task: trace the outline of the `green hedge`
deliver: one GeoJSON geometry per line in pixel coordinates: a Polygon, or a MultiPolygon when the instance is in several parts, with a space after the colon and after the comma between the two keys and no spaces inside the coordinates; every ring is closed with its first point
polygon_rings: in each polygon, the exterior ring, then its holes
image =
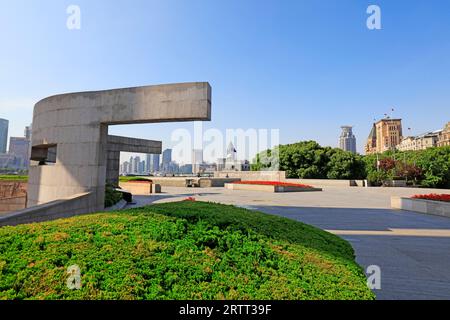
{"type": "Polygon", "coordinates": [[[287,219],[235,207],[209,203],[185,201],[177,203],[163,204],[115,213],[102,213],[43,223],[0,228],[0,299],[235,299],[374,299],[373,293],[368,289],[363,271],[355,262],[352,247],[341,238],[304,224],[287,219]],[[71,290],[66,287],[67,271],[72,264],[79,266],[81,273],[81,290],[71,290]]]}
{"type": "Polygon", "coordinates": [[[337,148],[323,147],[313,140],[278,146],[272,150],[264,151],[257,155],[252,164],[252,170],[257,171],[267,169],[278,169],[285,171],[288,178],[321,179],[367,179],[378,184],[384,179],[393,179],[406,178],[424,187],[439,188],[450,188],[450,147],[437,147],[420,151],[400,152],[386,152],[382,154],[364,156],[343,151],[337,148]],[[395,168],[384,170],[377,170],[377,158],[381,161],[389,159],[396,163],[395,168]]]}

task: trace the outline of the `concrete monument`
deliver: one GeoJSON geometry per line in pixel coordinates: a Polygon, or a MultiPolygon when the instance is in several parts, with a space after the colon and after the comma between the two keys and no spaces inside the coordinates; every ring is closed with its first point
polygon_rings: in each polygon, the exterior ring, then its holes
{"type": "Polygon", "coordinates": [[[181,83],[100,91],[64,94],[45,98],[35,105],[33,118],[31,162],[28,191],[28,207],[44,204],[82,194],[86,213],[103,210],[104,202],[105,182],[116,183],[119,169],[119,151],[141,152],[157,154],[161,152],[161,142],[151,141],[112,136],[108,136],[108,126],[122,124],[192,121],[207,121],[211,119],[211,86],[207,83],[181,83]]]}

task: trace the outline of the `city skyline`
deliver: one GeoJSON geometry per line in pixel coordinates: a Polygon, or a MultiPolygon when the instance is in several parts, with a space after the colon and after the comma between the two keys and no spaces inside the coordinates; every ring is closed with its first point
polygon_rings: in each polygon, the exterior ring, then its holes
{"type": "MultiPolygon", "coordinates": [[[[196,78],[210,81],[213,87],[214,109],[211,123],[205,124],[205,128],[217,128],[223,132],[228,128],[280,128],[280,143],[285,144],[303,140],[317,140],[321,145],[338,146],[336,139],[342,123],[351,123],[358,138],[357,150],[362,154],[366,137],[374,118],[379,119],[393,107],[397,115],[409,115],[404,127],[411,127],[414,135],[440,128],[450,117],[448,81],[450,45],[445,36],[450,16],[450,3],[442,3],[440,11],[432,10],[426,4],[379,1],[384,24],[381,30],[369,30],[366,26],[368,2],[348,3],[307,1],[286,3],[280,7],[274,0],[262,6],[257,1],[217,3],[200,1],[194,7],[187,4],[139,3],[132,7],[122,0],[112,5],[104,1],[79,1],[82,17],[81,30],[71,31],[66,28],[66,5],[47,2],[36,3],[17,1],[0,4],[0,17],[4,47],[13,49],[0,52],[2,71],[0,75],[0,117],[9,119],[11,136],[20,136],[24,126],[31,122],[33,105],[41,98],[58,93],[150,84],[191,81],[196,78]],[[111,16],[120,17],[121,25],[111,24],[111,16]],[[38,44],[44,36],[47,44],[44,48],[38,44]],[[34,12],[47,12],[45,20],[34,12]],[[125,42],[117,48],[117,38],[125,42]],[[275,29],[271,24],[272,19],[278,22],[275,29]],[[235,69],[240,71],[240,77],[235,77],[235,69]],[[175,37],[183,41],[167,41],[175,37]],[[125,64],[124,57],[131,57],[125,64]],[[255,12],[255,5],[261,9],[255,12]]],[[[192,129],[192,123],[160,125],[119,126],[110,128],[111,134],[162,140],[165,148],[172,148],[171,133],[178,128],[192,129]]]]}

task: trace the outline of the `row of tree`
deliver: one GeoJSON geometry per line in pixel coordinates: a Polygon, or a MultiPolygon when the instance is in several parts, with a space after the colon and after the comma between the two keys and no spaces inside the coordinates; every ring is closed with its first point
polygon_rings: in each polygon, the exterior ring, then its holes
{"type": "Polygon", "coordinates": [[[314,141],[305,141],[286,145],[281,145],[273,149],[258,154],[253,162],[252,170],[256,171],[265,170],[278,170],[286,171],[287,178],[322,179],[367,179],[373,183],[380,184],[385,180],[406,179],[411,183],[434,188],[450,188],[450,147],[432,148],[420,151],[408,152],[388,152],[381,154],[364,156],[347,152],[337,148],[323,147],[314,141]]]}

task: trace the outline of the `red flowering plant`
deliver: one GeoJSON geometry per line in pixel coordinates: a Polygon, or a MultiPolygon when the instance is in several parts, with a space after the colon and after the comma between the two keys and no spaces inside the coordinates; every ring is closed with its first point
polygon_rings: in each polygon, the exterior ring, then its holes
{"type": "Polygon", "coordinates": [[[450,202],[450,194],[429,194],[427,195],[415,195],[411,198],[415,199],[419,199],[437,201],[446,202],[450,202]]]}
{"type": "Polygon", "coordinates": [[[233,183],[236,184],[240,184],[255,185],[259,185],[278,186],[283,186],[288,187],[288,186],[304,188],[313,188],[313,187],[309,185],[293,183],[289,183],[277,181],[237,181],[233,183]]]}
{"type": "Polygon", "coordinates": [[[188,197],[184,200],[186,201],[190,201],[194,202],[197,200],[193,197],[188,197]]]}

